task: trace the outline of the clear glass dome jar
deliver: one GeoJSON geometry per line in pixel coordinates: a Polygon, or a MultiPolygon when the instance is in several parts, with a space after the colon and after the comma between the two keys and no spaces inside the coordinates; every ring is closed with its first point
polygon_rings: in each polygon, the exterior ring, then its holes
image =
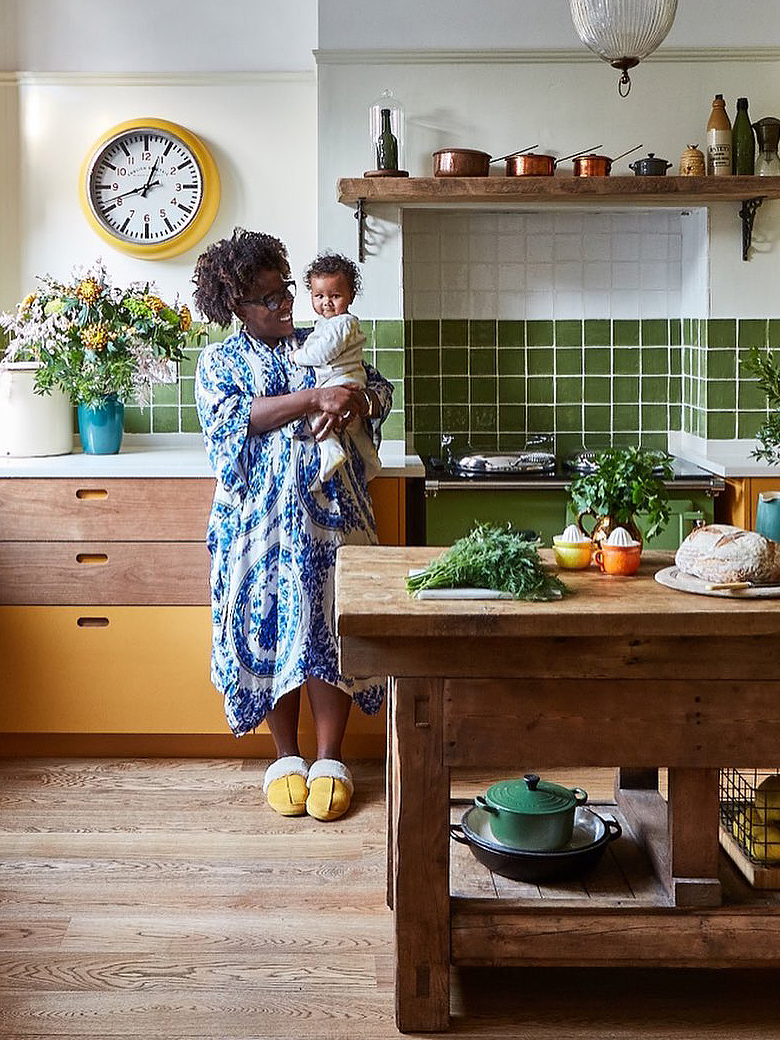
{"type": "Polygon", "coordinates": [[[386,171],[390,173],[404,170],[404,107],[394,96],[392,90],[385,89],[378,98],[371,103],[369,110],[370,149],[369,156],[370,170],[377,172],[386,171]],[[388,137],[388,133],[395,139],[395,148],[388,137]]]}

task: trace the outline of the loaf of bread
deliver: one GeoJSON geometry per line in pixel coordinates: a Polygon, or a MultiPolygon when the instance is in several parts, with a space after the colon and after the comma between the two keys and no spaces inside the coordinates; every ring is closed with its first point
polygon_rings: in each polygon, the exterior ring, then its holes
{"type": "Polygon", "coordinates": [[[681,572],[714,583],[747,581],[758,583],[780,582],[780,543],[774,542],[755,532],[728,525],[714,524],[694,529],[683,542],[676,553],[675,562],[681,572]]]}

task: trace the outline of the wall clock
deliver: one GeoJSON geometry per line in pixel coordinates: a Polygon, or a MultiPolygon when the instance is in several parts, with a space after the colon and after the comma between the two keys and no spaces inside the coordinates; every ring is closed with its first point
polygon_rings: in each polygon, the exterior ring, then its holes
{"type": "Polygon", "coordinates": [[[217,167],[207,148],[193,133],[174,123],[154,118],[141,118],[122,123],[108,130],[92,147],[82,167],[80,188],[82,205],[88,221],[96,232],[114,247],[136,258],[163,259],[183,253],[200,240],[212,224],[219,204],[220,186],[217,167]]]}

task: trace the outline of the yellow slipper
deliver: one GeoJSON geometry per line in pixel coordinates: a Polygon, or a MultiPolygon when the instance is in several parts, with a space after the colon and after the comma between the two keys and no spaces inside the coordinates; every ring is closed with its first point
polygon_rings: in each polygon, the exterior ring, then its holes
{"type": "Polygon", "coordinates": [[[324,822],[330,822],[343,816],[349,808],[354,789],[352,778],[349,769],[340,760],[322,759],[314,762],[309,770],[307,780],[309,792],[306,802],[306,811],[309,816],[324,822]]]}
{"type": "Polygon", "coordinates": [[[299,756],[284,756],[271,764],[266,771],[263,783],[263,788],[268,804],[274,811],[283,816],[301,816],[305,814],[308,791],[306,780],[309,764],[299,756]]]}

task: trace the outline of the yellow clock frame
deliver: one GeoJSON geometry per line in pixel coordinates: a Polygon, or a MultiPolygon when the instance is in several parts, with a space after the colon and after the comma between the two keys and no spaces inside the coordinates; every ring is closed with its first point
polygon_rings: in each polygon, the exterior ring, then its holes
{"type": "Polygon", "coordinates": [[[116,249],[135,258],[160,260],[179,255],[189,249],[202,239],[213,223],[219,206],[221,190],[218,170],[212,155],[204,144],[194,133],[175,123],[155,118],[137,118],[120,123],[108,130],[93,144],[82,165],[80,176],[80,200],[86,219],[96,233],[116,249]],[[177,235],[161,243],[145,245],[125,241],[115,236],[98,220],[91,203],[89,188],[89,175],[94,161],[110,140],[123,133],[144,129],[162,131],[178,138],[193,154],[200,167],[203,183],[203,194],[201,203],[193,220],[177,235]]]}

